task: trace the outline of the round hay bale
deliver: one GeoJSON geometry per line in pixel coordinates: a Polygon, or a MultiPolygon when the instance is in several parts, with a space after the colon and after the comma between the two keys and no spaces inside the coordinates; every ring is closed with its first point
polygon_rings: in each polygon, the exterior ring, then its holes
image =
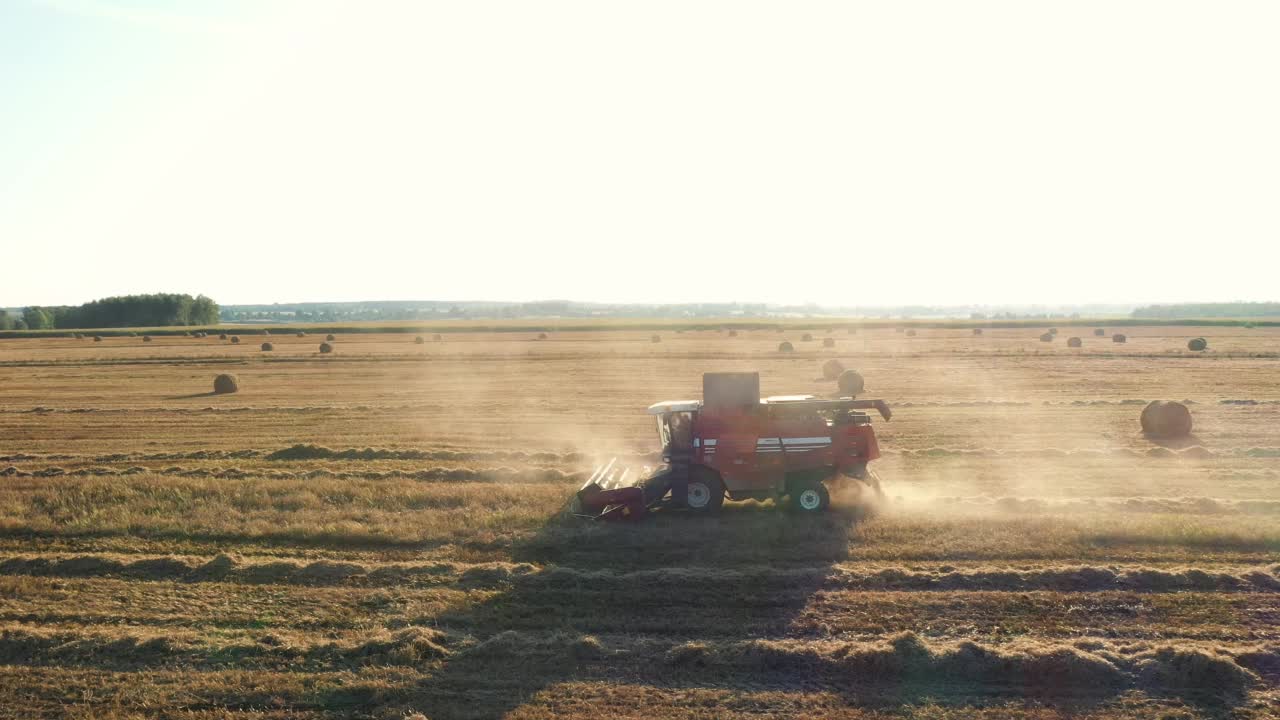
{"type": "Polygon", "coordinates": [[[842,371],[837,380],[837,385],[841,396],[851,397],[855,397],[863,392],[865,386],[863,377],[856,371],[851,369],[842,371]]]}
{"type": "Polygon", "coordinates": [[[420,345],[425,344],[425,338],[421,336],[416,336],[414,340],[414,343],[420,345]]]}
{"type": "Polygon", "coordinates": [[[141,338],[143,342],[152,342],[152,339],[150,335],[145,335],[141,338]]]}
{"type": "Polygon", "coordinates": [[[1042,334],[1039,338],[1041,342],[1052,342],[1054,338],[1054,334],[1047,332],[1042,334]]]}
{"type": "Polygon", "coordinates": [[[1191,414],[1184,404],[1174,401],[1152,401],[1143,410],[1140,417],[1140,424],[1144,433],[1152,437],[1165,438],[1181,438],[1190,434],[1193,426],[1191,414]]]}
{"type": "Polygon", "coordinates": [[[1207,343],[1206,339],[1202,337],[1198,337],[1189,341],[1187,346],[1189,350],[1199,352],[1207,349],[1207,343]]]}
{"type": "Polygon", "coordinates": [[[1054,327],[1048,330],[1049,333],[1056,336],[1059,333],[1058,328],[1054,327]]]}
{"type": "Polygon", "coordinates": [[[823,339],[823,347],[828,348],[835,348],[835,339],[827,337],[823,339]]]}
{"type": "Polygon", "coordinates": [[[983,335],[983,329],[981,328],[973,328],[971,333],[975,336],[979,336],[983,335]]]}
{"type": "Polygon", "coordinates": [[[1079,337],[1070,337],[1067,343],[1068,347],[1077,348],[1082,347],[1082,339],[1079,337]]]}
{"type": "Polygon", "coordinates": [[[231,336],[230,338],[230,342],[234,344],[239,344],[240,340],[239,336],[231,336]]]}
{"type": "Polygon", "coordinates": [[[1094,331],[1094,335],[1100,337],[1105,337],[1107,331],[1103,328],[1096,328],[1094,331]]]}
{"type": "Polygon", "coordinates": [[[825,361],[822,367],[822,374],[824,379],[830,381],[837,380],[845,370],[844,366],[840,360],[833,358],[825,361]]]}
{"type": "Polygon", "coordinates": [[[327,341],[331,342],[336,340],[336,336],[332,334],[327,334],[326,337],[326,341],[327,341]]]}
{"type": "Polygon", "coordinates": [[[793,345],[788,341],[782,341],[778,346],[778,351],[785,353],[790,353],[794,351],[793,345]]]}
{"type": "Polygon", "coordinates": [[[653,334],[650,339],[652,344],[653,343],[659,343],[661,342],[661,338],[658,334],[653,334]]]}
{"type": "Polygon", "coordinates": [[[905,335],[909,337],[914,337],[917,335],[917,331],[914,329],[910,329],[905,332],[905,335]]]}
{"type": "Polygon", "coordinates": [[[212,391],[216,394],[228,394],[237,392],[239,389],[237,377],[230,374],[218,374],[215,378],[212,391]]]}
{"type": "Polygon", "coordinates": [[[333,347],[329,343],[325,342],[320,344],[318,349],[321,354],[328,354],[333,351],[333,347]]]}
{"type": "Polygon", "coordinates": [[[444,340],[443,339],[442,335],[437,333],[433,335],[433,341],[437,342],[441,342],[444,340]]]}
{"type": "Polygon", "coordinates": [[[738,331],[736,330],[730,330],[728,334],[729,337],[738,337],[738,331]]]}
{"type": "Polygon", "coordinates": [[[269,342],[265,342],[261,344],[261,351],[266,352],[270,352],[274,350],[273,344],[269,342]]]}
{"type": "Polygon", "coordinates": [[[222,333],[218,336],[220,340],[225,341],[228,339],[228,335],[226,333],[222,333]]]}
{"type": "Polygon", "coordinates": [[[811,333],[804,333],[801,338],[801,342],[808,342],[813,341],[814,337],[811,333]]]}
{"type": "Polygon", "coordinates": [[[1127,337],[1123,334],[1117,333],[1112,336],[1113,343],[1127,343],[1127,337]]]}
{"type": "Polygon", "coordinates": [[[303,331],[300,331],[296,332],[296,337],[303,338],[301,337],[306,337],[307,333],[303,331]]]}
{"type": "Polygon", "coordinates": [[[93,337],[93,341],[96,342],[102,342],[104,338],[100,335],[94,335],[93,337]]]}
{"type": "Polygon", "coordinates": [[[538,340],[544,340],[548,338],[548,334],[544,332],[540,332],[537,337],[538,340]]]}

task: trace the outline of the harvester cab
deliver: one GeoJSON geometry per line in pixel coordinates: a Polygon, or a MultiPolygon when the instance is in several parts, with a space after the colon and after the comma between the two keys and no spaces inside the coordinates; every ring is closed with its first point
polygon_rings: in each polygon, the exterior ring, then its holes
{"type": "Polygon", "coordinates": [[[881,497],[878,477],[868,467],[880,454],[868,411],[874,409],[887,421],[892,413],[883,400],[823,399],[808,395],[760,397],[758,373],[708,373],[703,375],[703,399],[658,402],[647,409],[655,417],[664,466],[652,473],[635,472],[612,461],[597,467],[577,495],[577,515],[598,519],[635,519],[659,507],[677,507],[704,513],[717,512],[726,497],[735,500],[770,498],[805,513],[821,512],[830,505],[830,489],[851,483],[881,497]]]}

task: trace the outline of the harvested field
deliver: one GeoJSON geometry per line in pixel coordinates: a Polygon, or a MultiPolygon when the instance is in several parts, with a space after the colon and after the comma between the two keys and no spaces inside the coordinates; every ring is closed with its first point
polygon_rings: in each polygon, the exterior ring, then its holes
{"type": "Polygon", "coordinates": [[[345,333],[339,353],[320,356],[314,335],[272,333],[272,347],[182,336],[0,339],[0,717],[371,718],[721,718],[1271,718],[1280,710],[1280,328],[1125,326],[1126,343],[1041,343],[1042,328],[927,328],[912,337],[891,327],[842,332],[838,349],[808,343],[779,354],[780,339],[825,331],[811,327],[672,331],[621,326],[615,331],[463,332],[420,343],[425,333],[345,333]],[[641,465],[658,463],[649,403],[699,396],[706,370],[759,370],[766,394],[837,392],[819,370],[831,358],[856,369],[895,415],[875,424],[884,456],[876,465],[890,500],[874,514],[837,492],[832,513],[807,519],[759,502],[730,503],[714,518],[668,512],[635,525],[585,524],[564,516],[565,502],[601,457],[641,465]],[[1160,439],[1143,434],[1138,415],[1153,399],[1182,401],[1195,419],[1191,437],[1160,439]],[[213,395],[210,380],[223,372],[238,377],[240,392],[213,395]]]}

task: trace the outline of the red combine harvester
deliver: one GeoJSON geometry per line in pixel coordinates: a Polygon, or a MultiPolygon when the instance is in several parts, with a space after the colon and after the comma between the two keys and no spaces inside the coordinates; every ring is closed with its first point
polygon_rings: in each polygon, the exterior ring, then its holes
{"type": "Polygon", "coordinates": [[[646,477],[631,478],[631,469],[618,467],[614,460],[597,468],[577,495],[576,515],[596,519],[638,519],[651,510],[666,506],[682,508],[707,514],[719,510],[726,496],[735,500],[771,498],[780,503],[786,498],[793,509],[806,513],[823,512],[830,504],[828,487],[849,477],[881,495],[878,479],[867,465],[879,457],[878,444],[866,410],[875,409],[887,421],[892,414],[883,400],[821,399],[809,395],[760,397],[758,373],[706,373],[703,377],[703,400],[660,402],[647,408],[656,418],[665,467],[646,477]]]}

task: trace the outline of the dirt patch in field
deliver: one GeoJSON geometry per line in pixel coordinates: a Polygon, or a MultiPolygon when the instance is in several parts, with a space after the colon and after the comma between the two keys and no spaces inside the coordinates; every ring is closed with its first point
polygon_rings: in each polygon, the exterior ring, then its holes
{"type": "Polygon", "coordinates": [[[890,568],[869,572],[849,568],[778,570],[757,569],[744,571],[708,568],[675,568],[623,573],[604,571],[582,571],[571,568],[550,568],[530,576],[524,581],[531,587],[542,585],[566,588],[589,586],[595,591],[625,593],[632,589],[667,584],[686,588],[690,592],[726,587],[819,586],[824,590],[977,591],[1033,591],[1090,592],[1116,590],[1147,592],[1273,592],[1280,588],[1280,578],[1261,568],[1236,574],[1206,571],[1194,568],[1168,569],[1080,566],[1030,569],[985,569],[937,571],[890,568]]]}
{"type": "Polygon", "coordinates": [[[1139,686],[1150,693],[1197,697],[1209,700],[1240,700],[1259,679],[1257,675],[1239,664],[1230,654],[1211,649],[1162,647],[1155,650],[1138,655],[1133,666],[1139,686]]]}
{"type": "Polygon", "coordinates": [[[1273,683],[1280,682],[1280,644],[1273,644],[1263,647],[1244,651],[1236,656],[1236,661],[1242,666],[1273,683]]]}
{"type": "Polygon", "coordinates": [[[1239,575],[1208,572],[1194,568],[1179,570],[1136,568],[1125,570],[1107,567],[1081,566],[1062,568],[1026,570],[977,570],[938,572],[885,569],[873,574],[841,576],[838,580],[852,589],[1001,591],[1044,590],[1087,592],[1111,590],[1126,590],[1146,592],[1201,591],[1210,592],[1273,591],[1280,586],[1280,578],[1260,570],[1246,572],[1239,575]]]}
{"type": "Polygon", "coordinates": [[[1002,688],[1022,694],[1047,696],[1080,695],[1112,696],[1136,687],[1153,694],[1220,702],[1238,702],[1261,678],[1238,661],[1260,664],[1259,657],[1269,649],[1230,650],[1215,648],[1130,647],[1120,648],[1097,642],[1064,645],[1051,643],[1025,643],[994,647],[970,641],[934,645],[907,631],[881,643],[810,642],[760,639],[708,647],[698,642],[673,646],[664,657],[669,664],[744,667],[774,676],[791,674],[815,676],[860,684],[882,684],[928,686],[942,684],[976,685],[990,691],[1002,688]]]}
{"type": "Polygon", "coordinates": [[[1280,500],[1238,500],[1204,497],[1149,497],[1075,498],[1027,497],[978,495],[980,496],[939,496],[926,501],[953,510],[995,511],[1014,514],[1126,512],[1133,513],[1211,515],[1249,514],[1254,515],[1280,514],[1280,500]]]}
{"type": "Polygon", "coordinates": [[[1190,568],[1125,568],[1090,566],[1008,569],[935,570],[888,568],[867,572],[853,567],[780,569],[761,566],[736,569],[700,567],[655,569],[624,572],[558,567],[539,568],[529,563],[403,563],[365,564],[319,560],[308,563],[286,560],[248,562],[227,553],[205,561],[195,558],[163,557],[128,560],[92,555],[62,558],[12,557],[0,561],[0,574],[58,577],[124,577],[157,581],[271,583],[307,585],[406,586],[454,585],[466,589],[499,589],[518,582],[527,590],[591,588],[593,592],[627,595],[643,588],[668,585],[684,588],[686,592],[725,592],[732,588],[810,586],[830,590],[909,591],[1028,591],[1045,590],[1065,592],[1127,591],[1146,592],[1280,592],[1280,568],[1259,568],[1230,573],[1190,568]]]}
{"type": "Polygon", "coordinates": [[[366,571],[365,567],[352,563],[325,561],[317,561],[300,568],[294,577],[304,583],[329,585],[339,583],[358,575],[364,575],[366,571]]]}
{"type": "Polygon", "coordinates": [[[24,627],[0,629],[0,663],[15,665],[42,665],[120,668],[137,668],[181,663],[214,666],[267,666],[290,665],[302,662],[322,667],[373,665],[380,666],[417,665],[450,655],[445,634],[431,628],[409,627],[395,631],[379,630],[370,638],[344,642],[325,642],[311,645],[273,633],[262,634],[252,643],[243,638],[223,639],[197,636],[189,632],[161,634],[127,629],[118,633],[97,631],[84,632],[43,630],[24,627]]]}
{"type": "Polygon", "coordinates": [[[512,657],[537,658],[554,661],[559,660],[582,661],[597,660],[609,653],[602,642],[594,636],[567,632],[557,632],[549,635],[528,633],[509,630],[493,636],[477,644],[467,651],[468,659],[492,657],[508,658],[512,657]]]}
{"type": "MultiPolygon", "coordinates": [[[[1000,449],[983,447],[969,448],[932,447],[913,449],[886,449],[881,452],[886,455],[896,455],[907,458],[998,457],[1037,459],[1057,459],[1080,458],[1084,459],[1129,458],[1154,458],[1161,457],[1194,460],[1205,460],[1225,455],[1267,451],[1257,448],[1247,451],[1215,452],[1198,444],[1179,448],[1156,447],[1143,451],[1125,447],[1119,447],[1107,449],[1086,448],[1066,449],[1053,447],[1000,449]]],[[[1280,457],[1280,448],[1276,453],[1280,457]]]]}
{"type": "Polygon", "coordinates": [[[380,480],[403,479],[437,482],[538,483],[579,483],[587,478],[587,471],[572,471],[554,468],[526,467],[433,467],[414,470],[337,470],[321,468],[291,472],[286,470],[232,467],[195,467],[173,466],[161,468],[134,466],[123,468],[96,466],[69,469],[57,466],[25,471],[13,465],[0,470],[0,477],[38,478],[66,477],[103,477],[148,474],[189,478],[240,479],[259,477],[275,479],[304,479],[325,478],[351,480],[380,480]]]}
{"type": "Polygon", "coordinates": [[[114,635],[96,633],[84,634],[62,631],[45,631],[18,627],[0,630],[0,664],[27,664],[135,666],[171,662],[182,656],[191,646],[192,634],[167,634],[130,632],[114,635]]]}
{"type": "Polygon", "coordinates": [[[196,582],[217,581],[256,584],[339,585],[376,586],[456,584],[468,588],[501,588],[516,579],[528,577],[539,569],[528,563],[490,563],[472,564],[444,563],[412,564],[406,563],[364,564],[318,560],[307,563],[289,560],[277,560],[250,562],[224,552],[206,561],[188,557],[163,557],[129,560],[93,555],[85,555],[62,558],[40,557],[12,557],[0,560],[0,575],[25,575],[51,577],[124,577],[143,580],[196,582]]]}
{"type": "MultiPolygon", "coordinates": [[[[356,461],[401,460],[422,460],[464,462],[484,461],[576,465],[593,462],[593,455],[577,451],[561,452],[511,450],[468,451],[381,448],[359,448],[335,449],[313,444],[296,444],[264,455],[265,459],[275,461],[337,460],[356,461]]],[[[619,461],[642,462],[654,462],[660,459],[657,453],[639,453],[619,456],[619,461]]]]}
{"type": "Polygon", "coordinates": [[[740,682],[787,683],[798,677],[834,688],[892,685],[908,692],[928,693],[929,687],[971,685],[985,693],[1062,698],[1074,696],[1114,696],[1130,690],[1214,702],[1238,702],[1261,681],[1258,671],[1273,672],[1277,648],[1263,645],[1168,647],[1136,643],[1124,645],[1094,640],[1073,643],[1025,642],[997,646],[973,642],[931,643],[908,631],[875,643],[762,638],[718,643],[704,640],[663,643],[620,636],[603,637],[566,631],[548,633],[507,630],[480,640],[453,639],[437,629],[415,626],[395,630],[377,629],[369,636],[309,644],[301,637],[272,633],[224,638],[180,632],[47,630],[14,625],[0,631],[0,662],[11,665],[47,665],[117,668],[142,668],[180,663],[193,666],[266,667],[302,663],[315,667],[419,665],[456,658],[465,666],[516,663],[554,668],[608,663],[628,675],[648,676],[674,666],[689,674],[686,681],[700,682],[704,676],[731,686],[740,682]]]}
{"type": "Polygon", "coordinates": [[[434,629],[419,627],[410,627],[394,632],[384,631],[376,637],[354,645],[344,646],[336,644],[327,645],[308,653],[314,658],[339,658],[363,664],[392,665],[417,665],[424,662],[445,657],[450,654],[444,634],[434,629]]]}

